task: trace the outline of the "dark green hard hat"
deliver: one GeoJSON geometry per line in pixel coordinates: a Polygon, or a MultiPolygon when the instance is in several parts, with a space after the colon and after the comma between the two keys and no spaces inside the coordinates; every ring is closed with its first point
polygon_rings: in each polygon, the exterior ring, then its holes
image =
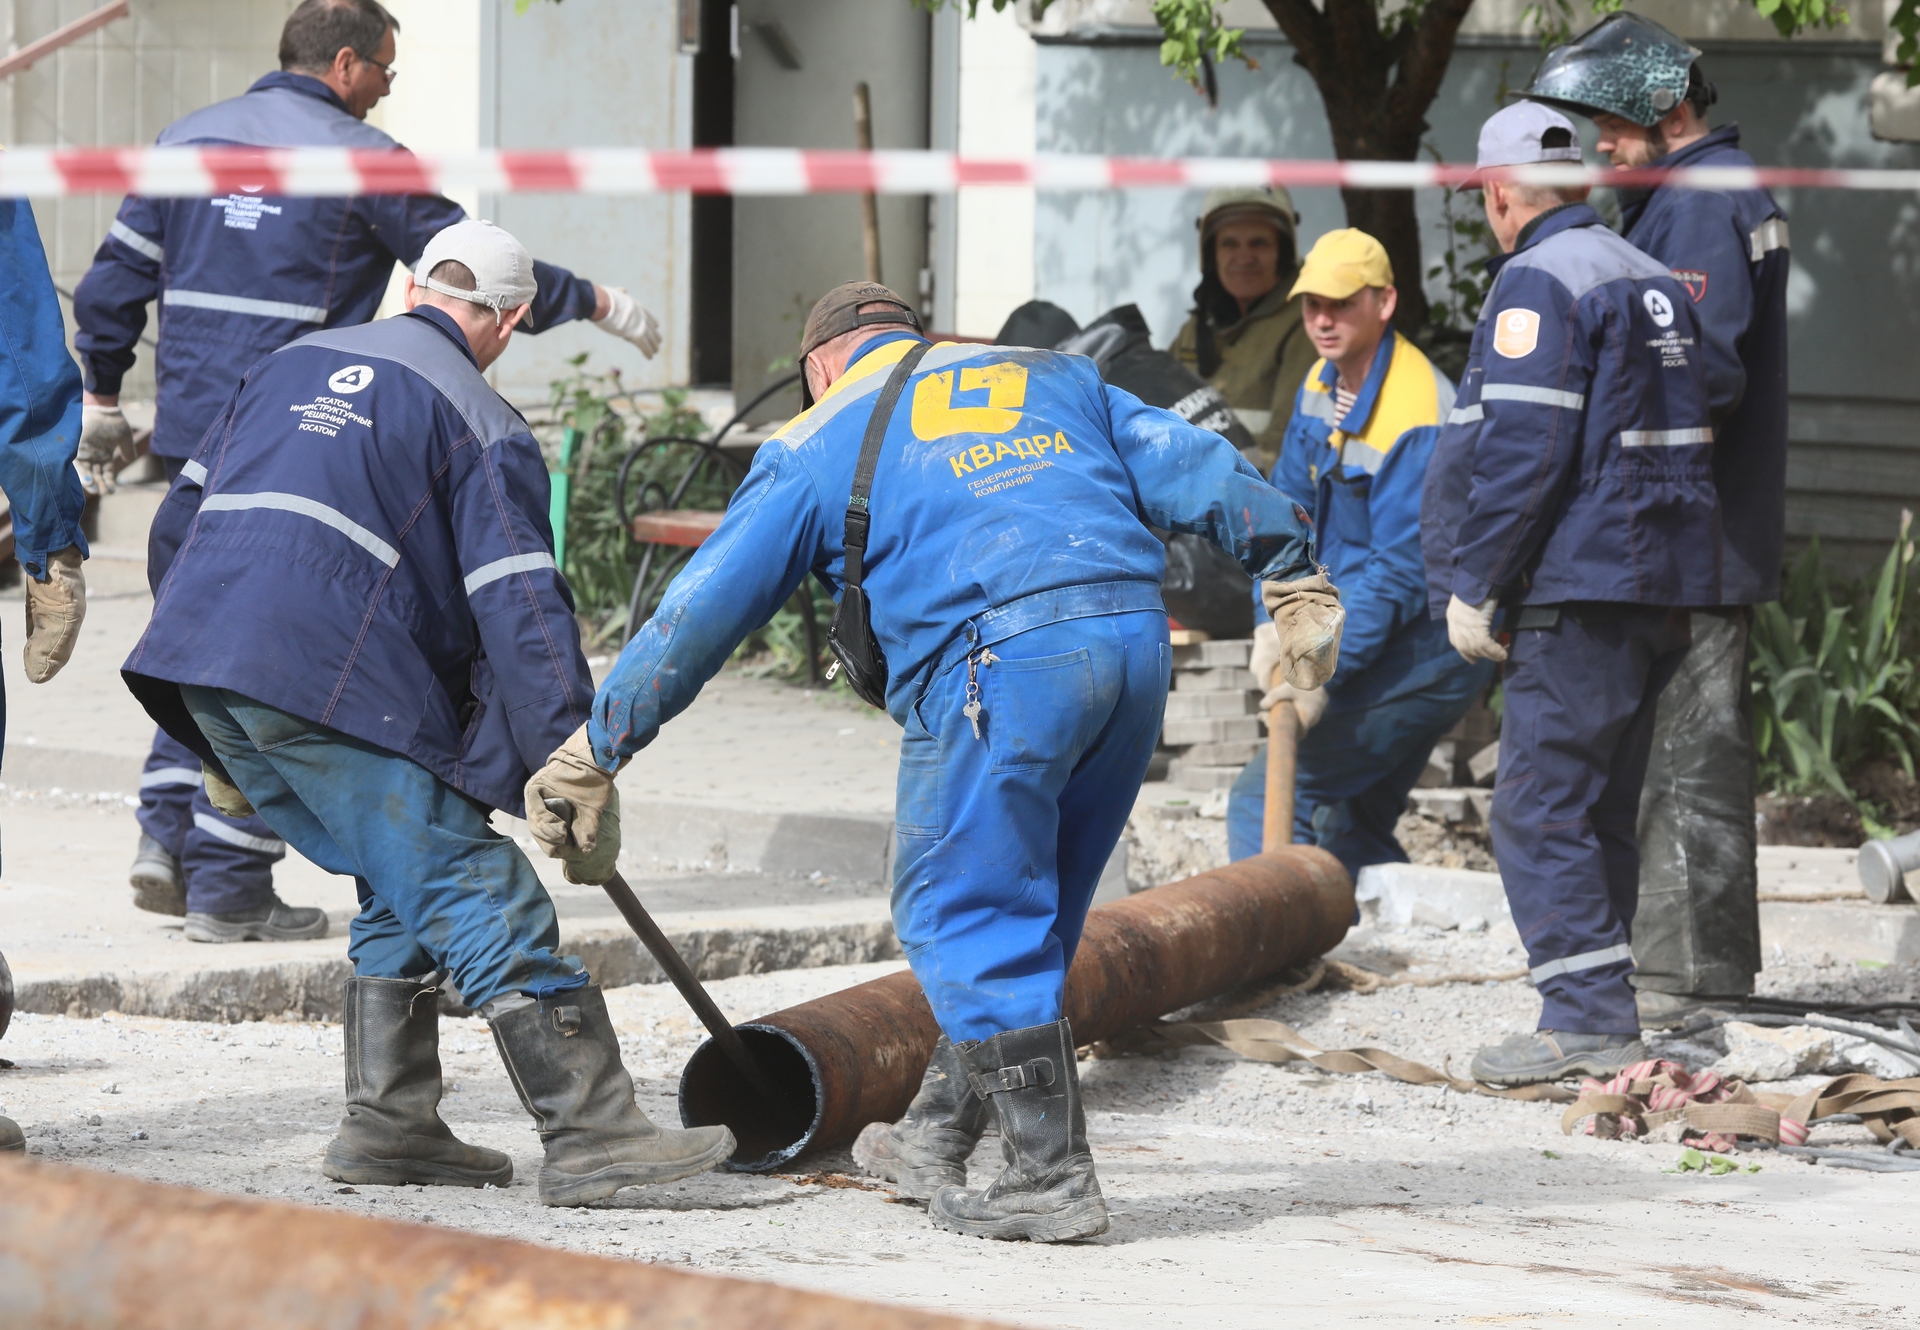
{"type": "Polygon", "coordinates": [[[1616,12],[1572,41],[1549,51],[1520,96],[1590,116],[1598,112],[1614,114],[1643,127],[1651,127],[1675,109],[1688,95],[1694,63],[1702,53],[1657,23],[1637,14],[1616,12]]]}

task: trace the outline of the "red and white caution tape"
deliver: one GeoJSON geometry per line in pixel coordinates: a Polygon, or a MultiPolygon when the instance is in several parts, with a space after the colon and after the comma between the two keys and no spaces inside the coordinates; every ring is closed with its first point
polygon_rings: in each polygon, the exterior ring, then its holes
{"type": "MultiPolygon", "coordinates": [[[[450,192],[636,195],[681,191],[743,195],[793,195],[827,193],[933,194],[980,186],[1019,186],[1062,191],[1101,191],[1156,187],[1204,188],[1272,184],[1373,189],[1412,189],[1460,185],[1475,172],[1470,164],[1059,155],[996,159],[920,150],[853,152],[760,148],[661,151],[603,148],[537,152],[503,150],[441,154],[313,148],[274,150],[220,148],[18,149],[0,153],[0,197],[49,197],[96,193],[175,197],[214,196],[236,191],[298,196],[450,192]]],[[[1558,164],[1503,169],[1495,176],[1538,185],[1668,185],[1726,190],[1762,186],[1920,192],[1920,170],[1704,167],[1629,171],[1558,164]]]]}

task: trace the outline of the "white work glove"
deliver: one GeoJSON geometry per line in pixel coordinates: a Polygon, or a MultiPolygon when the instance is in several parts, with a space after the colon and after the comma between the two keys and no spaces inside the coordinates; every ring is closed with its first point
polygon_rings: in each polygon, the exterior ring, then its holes
{"type": "Polygon", "coordinates": [[[75,460],[80,468],[83,487],[89,494],[108,494],[114,491],[115,461],[130,462],[134,454],[132,430],[119,406],[83,405],[80,438],[75,460]]]}
{"type": "Polygon", "coordinates": [[[654,358],[663,343],[657,319],[622,288],[604,287],[609,297],[609,312],[606,317],[593,320],[595,327],[633,343],[646,358],[654,358]]]}
{"type": "Polygon", "coordinates": [[[1272,622],[1263,622],[1255,627],[1253,634],[1249,670],[1254,682],[1254,687],[1264,693],[1276,684],[1275,672],[1283,662],[1277,629],[1272,622]]]}
{"type": "Polygon", "coordinates": [[[1312,728],[1324,714],[1328,701],[1324,687],[1309,689],[1299,689],[1288,683],[1281,682],[1264,694],[1260,704],[1263,714],[1270,714],[1273,707],[1283,702],[1291,702],[1294,706],[1299,732],[1303,734],[1312,728]]]}
{"type": "Polygon", "coordinates": [[[29,681],[38,684],[50,680],[70,658],[85,614],[86,596],[81,554],[76,546],[70,546],[50,556],[44,582],[28,576],[24,579],[27,640],[23,649],[24,672],[29,681]]]}
{"type": "Polygon", "coordinates": [[[582,726],[551,755],[546,765],[530,779],[524,791],[530,833],[548,856],[561,860],[566,880],[579,884],[602,885],[615,873],[620,844],[618,797],[613,775],[599,766],[593,758],[586,725],[582,726]],[[572,808],[570,817],[547,807],[547,800],[564,801],[572,808]]]}
{"type": "Polygon", "coordinates": [[[1449,639],[1456,652],[1469,662],[1485,660],[1504,663],[1509,653],[1492,635],[1492,621],[1498,609],[1498,596],[1491,596],[1478,606],[1470,605],[1455,595],[1450,600],[1446,613],[1446,620],[1449,639]]]}
{"type": "Polygon", "coordinates": [[[1321,687],[1336,670],[1344,617],[1336,589],[1322,571],[1310,577],[1288,582],[1262,581],[1262,601],[1274,621],[1280,653],[1280,667],[1286,681],[1303,690],[1321,687]]]}

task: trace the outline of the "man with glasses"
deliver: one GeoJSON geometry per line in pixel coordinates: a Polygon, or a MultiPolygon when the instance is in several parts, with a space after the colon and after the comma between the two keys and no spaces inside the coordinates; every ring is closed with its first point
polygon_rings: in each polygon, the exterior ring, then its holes
{"type": "MultiPolygon", "coordinates": [[[[76,293],[74,314],[86,388],[79,459],[96,491],[110,488],[113,462],[131,451],[131,434],[117,398],[146,322],[148,302],[159,300],[158,397],[151,447],[172,481],[252,364],[296,338],[319,330],[366,323],[375,316],[396,262],[412,267],[432,236],[465,217],[457,203],[436,195],[306,198],[274,196],[242,187],[213,199],[126,199],[76,293]]],[[[285,844],[259,818],[232,819],[215,808],[201,788],[201,763],[188,750],[159,733],[142,777],[139,850],[130,875],[138,907],[186,918],[185,934],[195,941],[294,940],[326,934],[324,911],[286,906],[273,892],[270,866],[285,854],[285,844]]],[[[190,114],[162,131],[161,146],[325,147],[391,151],[401,146],[364,119],[393,83],[397,22],[376,0],[302,0],[282,28],[279,70],[263,76],[243,95],[190,114]]],[[[551,265],[538,263],[528,333],[585,317],[653,357],[662,342],[658,322],[623,291],[601,287],[551,265]]]]}

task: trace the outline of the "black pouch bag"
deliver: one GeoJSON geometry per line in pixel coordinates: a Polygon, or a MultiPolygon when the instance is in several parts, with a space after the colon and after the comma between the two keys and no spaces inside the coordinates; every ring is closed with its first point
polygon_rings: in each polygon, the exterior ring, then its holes
{"type": "Polygon", "coordinates": [[[869,600],[863,588],[864,560],[870,528],[870,493],[880,451],[891,418],[910,375],[931,346],[924,342],[915,345],[895,366],[879,394],[864,436],[845,520],[843,593],[828,629],[827,640],[836,660],[827,677],[843,670],[853,691],[871,706],[884,709],[889,673],[884,651],[872,632],[869,600]]]}

